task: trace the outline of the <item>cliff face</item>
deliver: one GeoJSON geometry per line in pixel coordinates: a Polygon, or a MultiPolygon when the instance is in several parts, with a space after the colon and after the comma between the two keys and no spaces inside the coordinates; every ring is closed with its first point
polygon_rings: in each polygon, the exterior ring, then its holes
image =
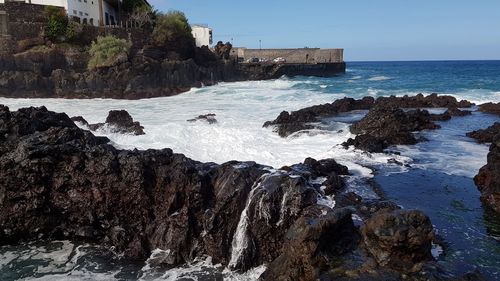
{"type": "Polygon", "coordinates": [[[140,55],[136,55],[128,62],[109,68],[104,68],[94,71],[88,71],[86,67],[88,59],[87,53],[74,50],[52,50],[32,51],[14,55],[6,55],[0,56],[0,95],[7,97],[102,98],[137,99],[173,95],[202,85],[211,85],[220,81],[233,81],[241,79],[233,63],[220,60],[197,64],[193,59],[181,61],[173,61],[165,59],[156,60],[140,55]]]}

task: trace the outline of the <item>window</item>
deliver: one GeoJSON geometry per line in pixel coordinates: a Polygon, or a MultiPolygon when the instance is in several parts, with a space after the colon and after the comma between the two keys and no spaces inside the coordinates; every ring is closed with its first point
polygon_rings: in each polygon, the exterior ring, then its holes
{"type": "Polygon", "coordinates": [[[75,10],[73,10],[73,14],[76,15],[77,15],[77,11],[75,10]]]}
{"type": "Polygon", "coordinates": [[[87,0],[84,0],[84,3],[87,3],[87,0]]]}
{"type": "Polygon", "coordinates": [[[85,16],[89,16],[89,14],[87,13],[85,13],[85,16]]]}
{"type": "Polygon", "coordinates": [[[79,14],[81,16],[83,16],[83,12],[80,11],[79,14]]]}

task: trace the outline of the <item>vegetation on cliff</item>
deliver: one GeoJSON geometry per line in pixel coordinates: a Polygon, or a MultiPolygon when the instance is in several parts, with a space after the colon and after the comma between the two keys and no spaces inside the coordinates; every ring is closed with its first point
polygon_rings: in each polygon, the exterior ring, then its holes
{"type": "Polygon", "coordinates": [[[52,6],[45,6],[45,14],[47,21],[45,28],[45,36],[51,40],[55,41],[59,40],[66,35],[67,30],[69,21],[66,12],[62,9],[52,6]]]}
{"type": "Polygon", "coordinates": [[[113,36],[107,36],[105,37],[98,37],[96,41],[92,43],[89,53],[91,57],[88,64],[88,69],[90,70],[102,67],[108,67],[113,66],[128,59],[128,55],[131,47],[131,43],[126,40],[117,38],[113,36]]]}
{"type": "Polygon", "coordinates": [[[195,42],[192,34],[192,30],[187,18],[181,11],[171,11],[165,14],[159,14],[156,20],[155,27],[152,34],[152,39],[156,45],[164,48],[169,51],[178,53],[182,59],[193,58],[195,50],[195,42]]]}

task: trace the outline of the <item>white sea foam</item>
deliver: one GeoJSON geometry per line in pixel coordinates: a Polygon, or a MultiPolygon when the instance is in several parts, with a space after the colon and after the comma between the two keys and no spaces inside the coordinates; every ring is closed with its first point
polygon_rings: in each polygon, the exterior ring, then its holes
{"type": "Polygon", "coordinates": [[[370,81],[383,81],[392,79],[391,77],[383,76],[375,76],[368,79],[370,81]]]}

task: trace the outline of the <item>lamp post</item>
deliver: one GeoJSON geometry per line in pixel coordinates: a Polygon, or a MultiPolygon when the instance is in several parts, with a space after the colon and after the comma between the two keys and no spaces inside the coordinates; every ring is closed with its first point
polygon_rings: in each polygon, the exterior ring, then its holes
{"type": "Polygon", "coordinates": [[[262,49],[261,40],[259,40],[259,49],[262,49]]]}

